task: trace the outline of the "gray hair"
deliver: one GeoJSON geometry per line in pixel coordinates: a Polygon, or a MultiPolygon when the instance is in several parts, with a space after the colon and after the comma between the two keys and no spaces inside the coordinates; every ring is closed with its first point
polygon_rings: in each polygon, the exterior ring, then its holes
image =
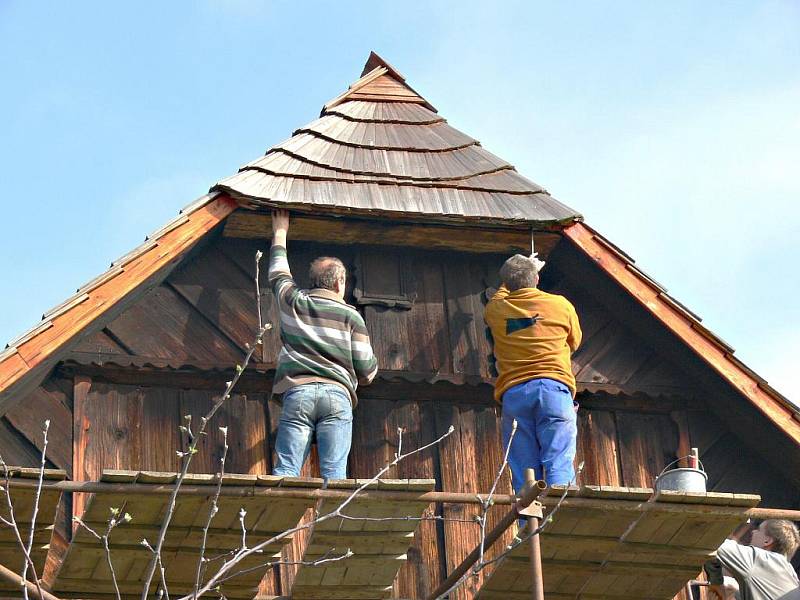
{"type": "Polygon", "coordinates": [[[785,556],[790,561],[800,544],[800,535],[796,526],[791,522],[787,520],[777,519],[770,519],[763,522],[762,525],[765,531],[774,541],[773,550],[785,556]]]}
{"type": "Polygon", "coordinates": [[[512,292],[522,288],[531,288],[536,287],[538,280],[538,274],[545,263],[537,258],[536,253],[529,257],[519,254],[510,257],[503,265],[500,270],[500,277],[507,288],[512,292]]]}
{"type": "Polygon", "coordinates": [[[342,277],[346,276],[346,270],[341,260],[337,258],[324,256],[315,259],[310,265],[309,272],[310,286],[313,288],[318,288],[336,291],[336,282],[342,277]]]}

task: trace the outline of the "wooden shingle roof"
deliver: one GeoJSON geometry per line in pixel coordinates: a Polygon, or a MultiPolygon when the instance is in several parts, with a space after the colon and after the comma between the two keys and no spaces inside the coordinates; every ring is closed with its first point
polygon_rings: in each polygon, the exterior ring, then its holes
{"type": "Polygon", "coordinates": [[[483,148],[477,140],[450,126],[431,104],[408,85],[402,75],[373,52],[365,65],[365,74],[344,93],[325,105],[320,118],[298,129],[291,138],[268,149],[266,155],[243,166],[236,175],[221,181],[211,189],[226,192],[242,203],[252,205],[284,205],[304,211],[374,215],[438,221],[479,221],[483,223],[524,224],[544,226],[567,224],[580,219],[579,213],[556,200],[542,187],[519,174],[512,165],[483,148]]]}

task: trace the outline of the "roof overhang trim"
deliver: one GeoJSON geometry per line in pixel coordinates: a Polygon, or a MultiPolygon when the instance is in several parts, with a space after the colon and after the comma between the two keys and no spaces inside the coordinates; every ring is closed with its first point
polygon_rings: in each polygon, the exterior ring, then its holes
{"type": "Polygon", "coordinates": [[[237,208],[236,202],[228,196],[211,192],[184,209],[177,219],[149,236],[146,242],[114,263],[108,271],[78,289],[75,295],[45,313],[43,322],[9,343],[8,347],[0,356],[0,414],[4,413],[12,401],[40,382],[52,368],[90,327],[115,315],[115,310],[155,277],[165,277],[177,263],[180,257],[237,208]]]}
{"type": "Polygon", "coordinates": [[[786,398],[769,386],[767,382],[733,355],[733,348],[701,324],[698,316],[688,310],[666,293],[665,289],[638,269],[632,268],[632,259],[623,253],[612,250],[613,245],[596,231],[584,223],[577,222],[563,229],[563,234],[569,239],[601,269],[628,292],[639,303],[669,330],[685,343],[697,356],[754,405],[763,415],[800,446],[800,410],[786,398]]]}

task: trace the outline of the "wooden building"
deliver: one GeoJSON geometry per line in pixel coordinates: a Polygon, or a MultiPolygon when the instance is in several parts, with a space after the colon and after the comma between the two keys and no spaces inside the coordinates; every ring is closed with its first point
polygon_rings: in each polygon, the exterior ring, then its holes
{"type": "MultiPolygon", "coordinates": [[[[509,253],[537,251],[547,262],[540,287],[567,296],[576,307],[586,336],[573,361],[579,389],[579,460],[586,461],[581,483],[648,488],[664,466],[698,446],[713,490],[762,495],[762,506],[800,508],[800,415],[795,407],[735,357],[733,350],[614,244],[584,222],[580,216],[467,135],[455,129],[384,60],[372,53],[359,80],[324,107],[320,116],[181,211],[179,216],[43,317],[41,324],[11,343],[0,356],[0,451],[8,465],[37,466],[43,419],[51,419],[48,462],[78,482],[97,480],[105,469],[176,471],[176,450],[186,446],[179,430],[184,415],[201,415],[220,394],[252,338],[256,322],[254,252],[270,247],[270,206],[291,209],[289,254],[294,274],[302,286],[309,261],[320,254],[339,256],[350,269],[348,300],[363,313],[381,368],[375,384],[360,390],[349,469],[352,477],[371,477],[396,451],[396,428],[406,428],[405,447],[425,444],[453,426],[456,432],[437,447],[397,466],[394,478],[435,478],[438,490],[487,492],[500,461],[499,408],[492,400],[491,348],[483,318],[487,289],[497,285],[497,270],[509,253]]],[[[271,399],[271,376],[279,345],[277,328],[270,331],[233,396],[214,419],[230,428],[229,473],[270,474],[279,406],[271,399]]],[[[396,598],[423,598],[473,547],[478,537],[474,524],[458,521],[424,521],[393,588],[396,598]]],[[[213,426],[193,464],[193,472],[215,473],[221,449],[221,436],[213,426]]],[[[72,533],[62,515],[51,543],[49,569],[54,571],[72,533]]],[[[267,594],[284,594],[292,575],[285,568],[268,576],[261,588],[267,594]]],[[[475,508],[446,504],[435,508],[444,517],[468,519],[475,508]]],[[[80,511],[84,500],[66,497],[62,505],[65,515],[80,511]]],[[[270,292],[262,296],[268,319],[278,323],[270,292]]],[[[302,538],[285,552],[300,552],[302,538]]],[[[313,459],[305,474],[317,474],[313,459]]]]}

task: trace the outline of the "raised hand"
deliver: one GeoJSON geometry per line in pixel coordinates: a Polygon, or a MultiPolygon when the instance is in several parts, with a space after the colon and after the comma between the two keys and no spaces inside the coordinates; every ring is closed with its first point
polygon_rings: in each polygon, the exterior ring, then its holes
{"type": "Polygon", "coordinates": [[[289,213],[287,210],[279,209],[275,209],[272,213],[272,228],[274,235],[280,232],[285,235],[288,231],[289,225],[289,213]]]}

